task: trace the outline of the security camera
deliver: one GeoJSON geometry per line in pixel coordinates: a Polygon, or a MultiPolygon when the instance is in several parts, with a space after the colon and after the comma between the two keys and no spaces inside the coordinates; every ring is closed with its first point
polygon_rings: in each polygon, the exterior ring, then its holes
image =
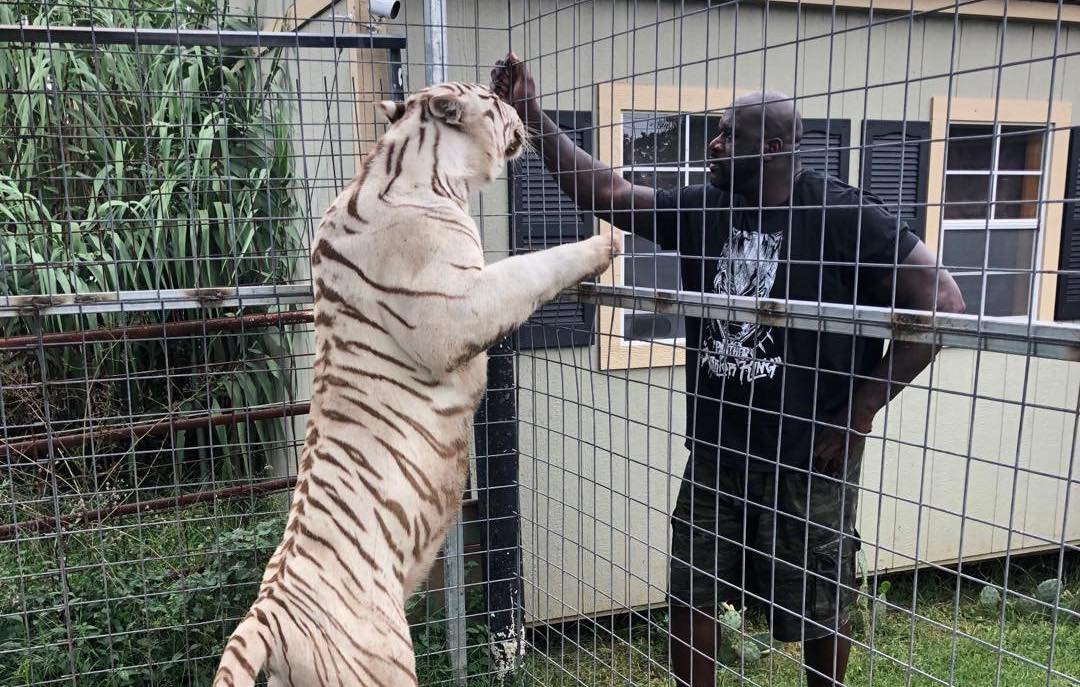
{"type": "Polygon", "coordinates": [[[400,0],[370,0],[369,6],[371,15],[374,16],[395,19],[398,15],[401,4],[400,0]]]}

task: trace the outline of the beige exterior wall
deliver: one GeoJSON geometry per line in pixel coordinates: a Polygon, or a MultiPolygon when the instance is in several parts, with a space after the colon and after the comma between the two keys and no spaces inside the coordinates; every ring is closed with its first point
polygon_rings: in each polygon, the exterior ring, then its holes
{"type": "MultiPolygon", "coordinates": [[[[933,98],[1002,98],[1080,103],[1080,63],[1076,57],[1039,61],[1055,52],[1066,55],[1080,47],[1080,27],[1014,20],[1004,29],[996,19],[946,16],[914,21],[878,13],[870,30],[866,11],[778,5],[705,10],[705,3],[582,2],[557,11],[555,1],[520,3],[450,1],[448,20],[449,78],[487,82],[489,66],[511,48],[531,61],[547,107],[592,111],[596,120],[612,119],[612,102],[600,102],[598,85],[615,83],[725,93],[734,88],[775,88],[800,96],[804,116],[851,119],[852,147],[858,145],[861,119],[931,120],[933,98]]],[[[520,437],[526,620],[532,621],[608,611],[663,602],[669,517],[686,459],[681,436],[684,421],[683,368],[666,363],[661,345],[645,352],[652,366],[601,371],[599,347],[529,352],[519,358],[520,437]]],[[[1080,520],[1065,513],[1066,483],[1077,441],[1074,423],[1080,386],[1080,367],[1074,364],[948,349],[938,357],[933,376],[925,374],[878,418],[875,430],[888,438],[867,444],[860,524],[871,566],[882,570],[910,566],[914,560],[941,563],[1037,547],[1049,540],[1080,539],[1080,520]]],[[[506,256],[509,229],[507,185],[503,178],[473,197],[473,212],[482,229],[489,261],[506,256]]],[[[425,78],[422,4],[405,2],[404,16],[387,30],[408,35],[407,87],[421,87],[425,78]]],[[[327,114],[319,111],[324,74],[304,73],[299,80],[313,98],[304,120],[319,129],[327,114]]],[[[597,131],[600,148],[617,149],[618,132],[613,127],[597,131]]],[[[329,180],[311,206],[317,211],[335,192],[329,180]]],[[[850,180],[858,179],[858,154],[852,152],[850,180]]],[[[298,396],[305,398],[310,381],[301,373],[298,396]]],[[[718,96],[702,108],[721,109],[726,103],[718,96]]],[[[342,180],[352,172],[338,164],[342,180]]]]}
{"type": "MultiPolygon", "coordinates": [[[[1054,25],[1013,21],[1003,33],[999,20],[961,18],[955,32],[951,16],[909,23],[905,17],[867,30],[866,12],[780,7],[704,11],[702,4],[669,4],[647,7],[634,3],[596,2],[556,12],[553,3],[530,3],[530,16],[514,16],[509,47],[532,60],[546,108],[592,110],[600,150],[620,148],[620,132],[601,123],[616,120],[595,84],[622,83],[649,93],[703,91],[718,97],[684,110],[721,109],[732,89],[774,88],[800,96],[804,117],[851,119],[852,146],[857,149],[862,119],[931,120],[933,98],[1002,98],[1039,101],[1045,122],[1047,100],[1080,102],[1077,58],[1030,62],[1054,54],[1054,25]],[[984,69],[948,78],[949,72],[984,69]],[[985,70],[999,63],[1017,66],[985,70]]],[[[522,355],[520,370],[521,466],[526,615],[530,621],[623,609],[664,601],[669,517],[685,462],[683,367],[662,364],[672,348],[656,344],[643,352],[648,367],[601,372],[600,348],[540,351],[522,355]]],[[[939,356],[928,393],[928,371],[878,418],[875,430],[888,438],[867,444],[859,527],[871,566],[884,571],[922,562],[942,563],[1027,549],[1063,539],[1066,480],[1077,441],[1073,425],[1080,382],[1080,367],[1074,364],[949,349],[939,356]]],[[[1062,27],[1056,52],[1069,53],[1080,38],[1077,28],[1062,27]]],[[[506,47],[481,42],[481,56],[489,65],[506,47]]],[[[1080,519],[1069,515],[1064,537],[1080,540],[1080,519]]],[[[856,149],[850,159],[852,183],[860,177],[856,149]]],[[[610,330],[611,313],[602,314],[601,331],[610,330]]],[[[470,44],[461,63],[470,63],[476,50],[470,44]]]]}

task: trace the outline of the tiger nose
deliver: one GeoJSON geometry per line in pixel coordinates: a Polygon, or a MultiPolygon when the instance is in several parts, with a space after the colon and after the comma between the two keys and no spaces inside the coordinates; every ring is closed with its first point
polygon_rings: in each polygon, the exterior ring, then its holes
{"type": "Polygon", "coordinates": [[[520,149],[524,143],[524,138],[520,131],[516,130],[513,133],[513,140],[507,148],[507,154],[512,155],[520,149]]]}

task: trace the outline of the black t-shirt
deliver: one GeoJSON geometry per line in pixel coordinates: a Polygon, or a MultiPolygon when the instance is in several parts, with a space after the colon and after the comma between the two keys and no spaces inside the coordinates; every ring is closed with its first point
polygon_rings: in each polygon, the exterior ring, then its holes
{"type": "MultiPolygon", "coordinates": [[[[791,203],[780,208],[740,210],[746,203],[711,185],[688,186],[675,191],[657,190],[655,198],[655,237],[649,237],[662,248],[679,252],[683,289],[693,291],[845,304],[890,305],[873,294],[891,290],[866,288],[887,278],[918,242],[917,237],[873,196],[816,171],[804,169],[795,180],[791,203]]],[[[774,463],[805,467],[812,452],[812,418],[826,419],[848,405],[853,374],[866,376],[884,354],[883,340],[688,317],[686,323],[687,448],[696,453],[716,453],[719,460],[740,465],[751,455],[750,469],[773,469],[774,463]]]]}

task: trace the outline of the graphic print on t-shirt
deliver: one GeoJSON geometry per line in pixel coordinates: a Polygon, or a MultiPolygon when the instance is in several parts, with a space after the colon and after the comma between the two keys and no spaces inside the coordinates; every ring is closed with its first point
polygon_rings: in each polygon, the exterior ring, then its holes
{"type": "MultiPolygon", "coordinates": [[[[749,323],[710,320],[705,322],[700,363],[711,376],[731,378],[743,383],[766,377],[772,379],[781,360],[780,356],[765,357],[766,346],[772,339],[771,328],[749,323]]],[[[713,285],[716,293],[740,296],[768,297],[775,282],[783,232],[769,234],[732,228],[732,232],[722,251],[713,285]]]]}

